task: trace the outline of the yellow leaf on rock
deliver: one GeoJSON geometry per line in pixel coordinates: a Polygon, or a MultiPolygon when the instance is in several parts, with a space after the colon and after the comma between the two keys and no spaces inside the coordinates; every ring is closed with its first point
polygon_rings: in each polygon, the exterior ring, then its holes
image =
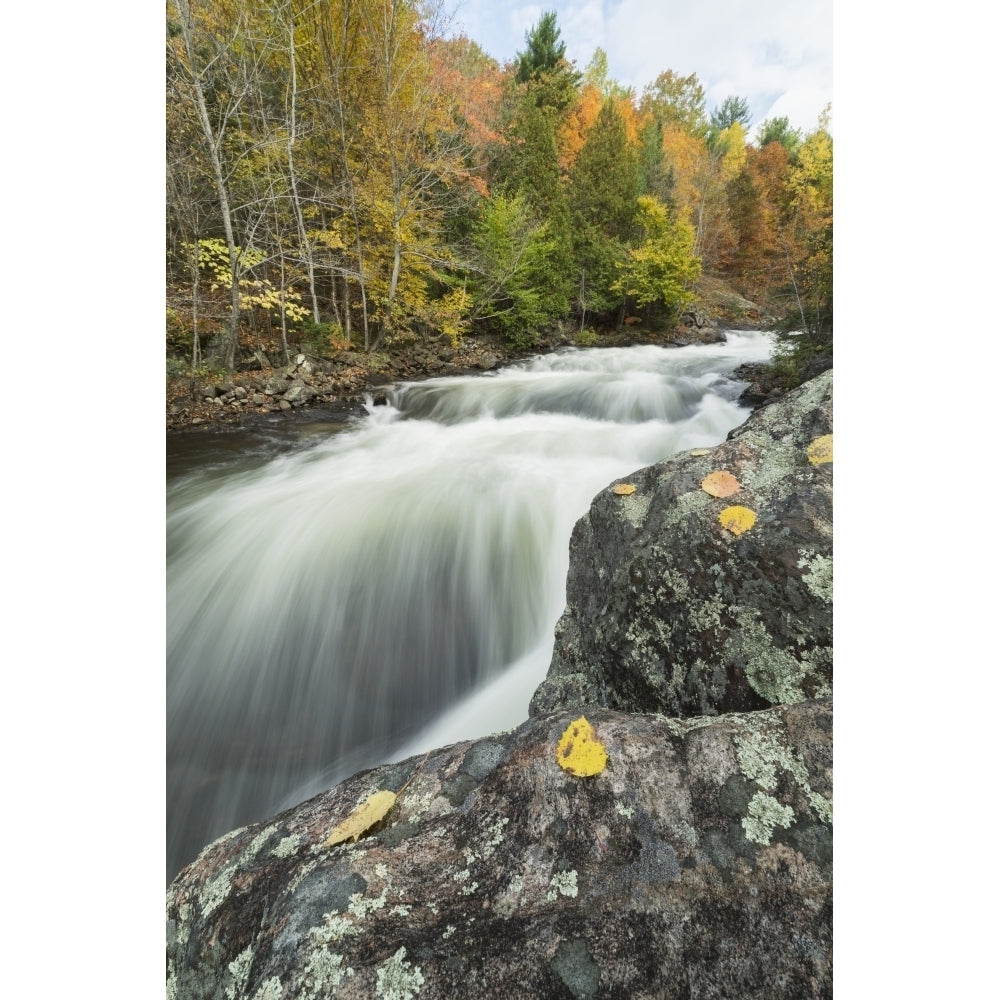
{"type": "Polygon", "coordinates": [[[636,487],[632,484],[619,484],[613,487],[613,492],[618,495],[629,495],[635,492],[636,487]]]}
{"type": "Polygon", "coordinates": [[[716,471],[705,477],[700,485],[702,489],[714,497],[727,497],[734,494],[740,490],[740,483],[732,474],[726,471],[716,471]]]}
{"type": "Polygon", "coordinates": [[[597,738],[596,731],[583,715],[570,724],[562,735],[557,748],[557,761],[562,768],[574,776],[583,777],[598,775],[606,767],[607,754],[603,745],[597,738]]]}
{"type": "Polygon", "coordinates": [[[705,448],[699,448],[697,449],[693,449],[689,452],[690,456],[695,457],[701,457],[709,454],[711,449],[705,448]]]}
{"type": "Polygon", "coordinates": [[[751,510],[742,506],[729,506],[720,513],[719,520],[723,527],[730,531],[735,535],[740,535],[751,528],[756,520],[756,514],[751,510]]]}
{"type": "Polygon", "coordinates": [[[828,463],[832,463],[833,459],[833,434],[828,434],[815,438],[806,449],[806,453],[810,463],[815,465],[828,463]]]}
{"type": "Polygon", "coordinates": [[[334,828],[325,842],[325,846],[333,846],[348,840],[354,841],[382,820],[396,802],[397,794],[390,791],[380,791],[372,794],[362,803],[354,809],[350,816],[334,828]]]}

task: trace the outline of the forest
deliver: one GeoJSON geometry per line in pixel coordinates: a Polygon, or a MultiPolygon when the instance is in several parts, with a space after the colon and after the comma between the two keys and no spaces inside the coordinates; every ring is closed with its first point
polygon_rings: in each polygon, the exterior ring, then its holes
{"type": "Polygon", "coordinates": [[[624,325],[667,331],[698,301],[699,280],[712,275],[752,302],[785,334],[783,359],[794,366],[833,349],[833,149],[828,105],[807,134],[778,117],[752,126],[747,100],[735,94],[709,110],[699,78],[666,69],[639,94],[609,78],[606,55],[599,47],[582,70],[567,60],[555,13],[543,13],[514,60],[502,66],[467,36],[449,37],[441,0],[168,0],[166,34],[166,311],[168,373],[237,369],[304,349],[323,357],[342,349],[370,353],[446,334],[455,347],[472,334],[527,351],[555,328],[582,345],[624,325]]]}

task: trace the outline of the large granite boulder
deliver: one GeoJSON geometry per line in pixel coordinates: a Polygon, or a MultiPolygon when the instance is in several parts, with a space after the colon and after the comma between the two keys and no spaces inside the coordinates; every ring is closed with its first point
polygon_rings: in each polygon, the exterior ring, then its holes
{"type": "Polygon", "coordinates": [[[812,464],[806,449],[815,438],[832,433],[832,371],[828,371],[756,413],[708,454],[684,453],[625,477],[636,491],[623,497],[606,488],[575,527],[571,538],[566,610],[557,624],[555,646],[548,674],[531,701],[531,715],[590,705],[682,717],[751,710],[825,696],[832,693],[832,463],[812,464]],[[717,499],[700,488],[705,476],[716,471],[729,471],[742,486],[736,495],[717,499]],[[720,524],[719,514],[730,505],[746,506],[756,514],[755,524],[737,536],[720,524]]]}
{"type": "Polygon", "coordinates": [[[575,715],[569,711],[530,720],[515,730],[364,772],[268,822],[237,830],[204,849],[168,889],[167,1000],[269,1000],[328,997],[439,1000],[509,998],[656,1000],[761,997],[799,999],[831,996],[831,702],[823,698],[753,713],[678,720],[598,709],[587,714],[608,754],[607,766],[593,777],[575,777],[557,764],[557,743],[575,715]],[[325,846],[329,832],[377,790],[400,793],[390,813],[356,842],[325,846]]]}

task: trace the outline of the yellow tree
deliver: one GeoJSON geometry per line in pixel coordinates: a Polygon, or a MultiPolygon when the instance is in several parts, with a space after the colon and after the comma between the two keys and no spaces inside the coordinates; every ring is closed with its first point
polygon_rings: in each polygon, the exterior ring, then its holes
{"type": "MultiPolygon", "coordinates": [[[[330,153],[330,188],[320,239],[342,258],[345,279],[360,307],[365,350],[375,350],[386,336],[406,329],[412,316],[426,308],[429,283],[435,267],[447,259],[440,233],[441,193],[463,173],[449,99],[435,88],[426,24],[413,0],[325,0],[314,12],[319,52],[314,88],[329,120],[334,143],[330,153]],[[350,247],[354,257],[352,265],[345,259],[350,247]]],[[[345,302],[345,319],[349,324],[350,304],[345,302]]]]}
{"type": "Polygon", "coordinates": [[[796,259],[789,254],[789,268],[803,333],[815,349],[825,349],[832,339],[833,289],[833,140],[828,130],[829,106],[821,113],[817,129],[807,135],[800,148],[789,180],[790,198],[788,227],[791,237],[800,249],[796,259]]]}
{"type": "Polygon", "coordinates": [[[448,261],[440,231],[441,218],[439,192],[463,173],[455,127],[446,104],[432,85],[432,72],[422,21],[412,0],[369,0],[361,5],[369,52],[370,108],[360,123],[358,152],[365,182],[360,187],[378,249],[370,282],[375,293],[379,328],[376,347],[383,337],[406,328],[408,316],[426,306],[429,282],[435,267],[448,261]]]}
{"type": "Polygon", "coordinates": [[[205,4],[193,8],[189,0],[170,0],[167,10],[167,58],[168,82],[175,100],[196,119],[200,137],[210,165],[229,262],[231,302],[228,329],[220,354],[228,371],[233,369],[238,345],[240,310],[239,282],[242,276],[241,250],[236,236],[230,186],[231,162],[227,132],[235,126],[244,111],[248,93],[245,73],[241,64],[240,40],[243,26],[240,19],[230,20],[218,17],[219,10],[205,4]]]}
{"type": "Polygon", "coordinates": [[[672,200],[695,230],[695,251],[707,268],[714,268],[719,264],[733,237],[728,223],[726,189],[728,183],[739,174],[745,160],[745,134],[742,124],[735,122],[710,140],[693,134],[677,124],[665,126],[663,140],[664,164],[673,181],[672,200]]]}

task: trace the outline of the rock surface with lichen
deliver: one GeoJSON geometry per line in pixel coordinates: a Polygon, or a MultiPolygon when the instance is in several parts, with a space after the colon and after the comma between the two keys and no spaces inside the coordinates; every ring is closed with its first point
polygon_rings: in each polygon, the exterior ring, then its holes
{"type": "Polygon", "coordinates": [[[805,448],[831,431],[832,377],[828,372],[757,413],[715,450],[678,456],[628,477],[633,493],[602,492],[573,532],[566,612],[560,620],[551,670],[532,701],[532,717],[517,729],[366,771],[265,823],[237,830],[212,843],[174,880],[167,893],[167,1000],[369,1000],[508,1000],[513,997],[559,1000],[712,1000],[725,997],[822,998],[832,997],[832,464],[812,465],[805,448]],[[608,760],[596,774],[580,778],[559,766],[557,747],[582,705],[608,760]],[[355,841],[328,846],[328,836],[378,791],[399,795],[386,816],[355,841]],[[719,511],[735,502],[753,509],[757,521],[738,537],[719,524],[719,511]],[[700,488],[705,475],[730,471],[741,483],[740,493],[719,500],[700,488]]]}
{"type": "Polygon", "coordinates": [[[615,494],[613,484],[595,498],[588,513],[575,526],[571,540],[566,609],[558,622],[550,671],[531,701],[531,715],[590,705],[683,717],[760,709],[832,694],[832,463],[812,465],[805,450],[815,438],[832,433],[832,371],[828,371],[751,416],[725,442],[703,454],[687,452],[638,471],[620,481],[636,487],[628,496],[615,494]],[[733,504],[751,509],[757,517],[752,527],[738,537],[721,525],[719,514],[733,504]],[[707,474],[727,470],[740,482],[740,492],[724,498],[713,497],[700,487],[707,474]]]}
{"type": "Polygon", "coordinates": [[[167,996],[179,1000],[267,1000],[329,998],[449,1000],[456,998],[620,998],[628,1000],[765,996],[798,1000],[832,996],[831,699],[817,699],[758,712],[686,719],[596,709],[587,715],[609,758],[596,776],[577,778],[558,766],[555,747],[575,713],[565,711],[527,721],[518,729],[363,772],[268,822],[235,831],[205,848],[167,890],[167,996]],[[386,819],[355,842],[326,847],[328,833],[376,790],[400,793],[386,819]]]}

